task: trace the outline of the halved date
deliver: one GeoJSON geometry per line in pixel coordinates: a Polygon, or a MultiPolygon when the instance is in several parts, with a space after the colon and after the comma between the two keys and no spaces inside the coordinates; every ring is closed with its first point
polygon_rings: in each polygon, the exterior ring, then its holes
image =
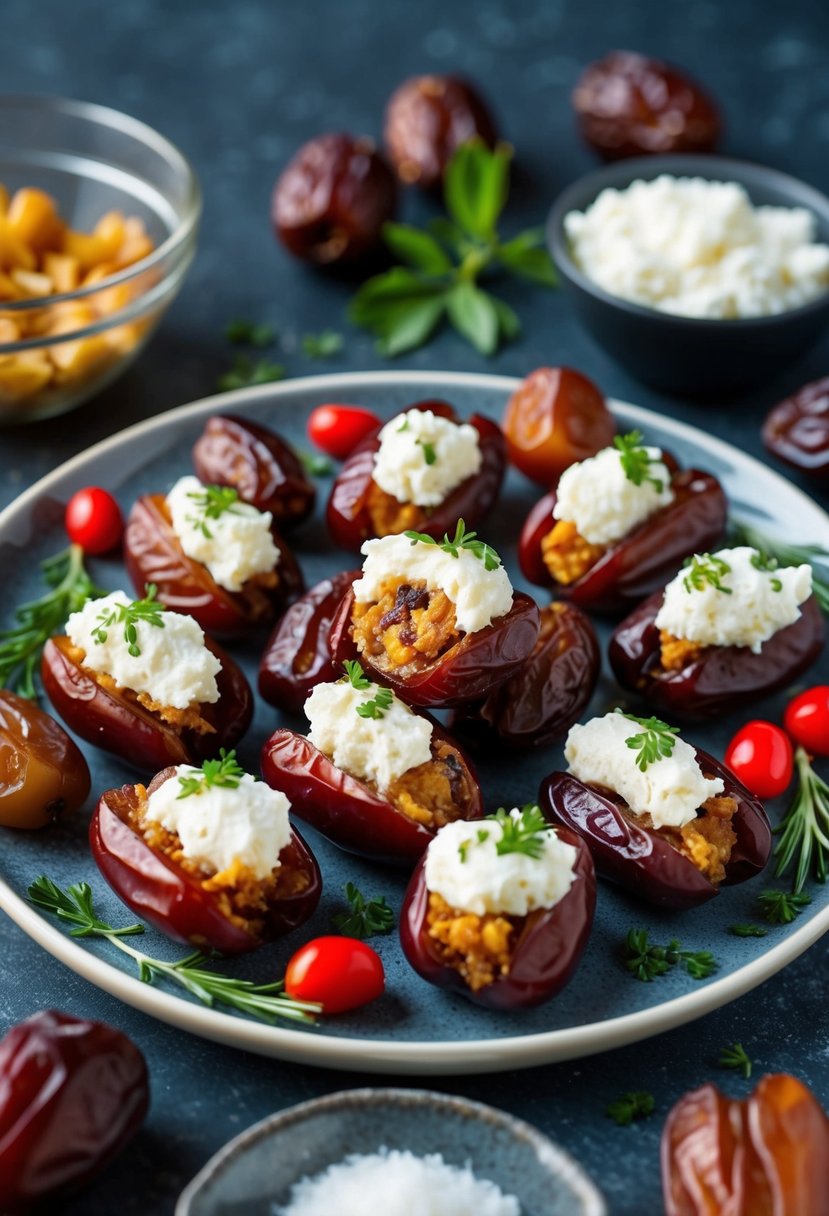
{"type": "Polygon", "coordinates": [[[78,809],[86,799],[90,788],[90,772],[84,756],[61,726],[32,702],[7,690],[0,690],[0,826],[31,829],[41,828],[78,809]]]}

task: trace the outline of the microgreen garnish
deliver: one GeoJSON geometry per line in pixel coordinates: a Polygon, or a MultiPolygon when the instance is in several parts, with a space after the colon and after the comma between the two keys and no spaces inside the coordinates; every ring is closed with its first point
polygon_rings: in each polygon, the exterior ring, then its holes
{"type": "Polygon", "coordinates": [[[606,1115],[614,1121],[618,1126],[627,1126],[652,1114],[655,1108],[655,1100],[652,1094],[646,1091],[632,1091],[623,1094],[617,1099],[609,1104],[606,1109],[606,1115]]]}
{"type": "Polygon", "coordinates": [[[320,477],[330,475],[333,469],[333,465],[330,459],[325,456],[301,451],[297,451],[296,454],[302,465],[306,473],[312,476],[320,477]]]}
{"type": "Polygon", "coordinates": [[[395,924],[394,912],[383,897],[366,900],[354,883],[348,882],[345,888],[345,895],[351,907],[351,912],[336,914],[333,918],[333,923],[343,935],[363,940],[373,936],[386,935],[393,931],[395,924]]]}
{"type": "Polygon", "coordinates": [[[364,690],[371,687],[371,681],[365,676],[363,668],[358,660],[345,660],[343,666],[347,678],[352,687],[359,690],[364,690]]]}
{"type": "Polygon", "coordinates": [[[186,522],[190,523],[209,541],[214,537],[207,524],[208,520],[218,520],[224,513],[234,513],[234,508],[239,502],[239,493],[234,487],[209,484],[203,486],[201,490],[188,492],[186,497],[192,501],[197,514],[186,516],[186,522]]]}
{"type": "Polygon", "coordinates": [[[226,325],[225,336],[230,343],[237,345],[245,345],[260,349],[265,348],[273,344],[276,338],[275,329],[266,323],[257,323],[243,319],[233,319],[226,325]]]}
{"type": "Polygon", "coordinates": [[[245,772],[237,762],[235,750],[221,748],[218,759],[205,760],[198,771],[186,776],[179,776],[178,781],[182,788],[176,800],[199,794],[212,787],[237,789],[245,772]]]}
{"type": "Polygon", "coordinates": [[[763,927],[753,923],[737,923],[728,926],[728,932],[734,936],[744,938],[759,938],[768,935],[768,930],[763,927]]]}
{"type": "Polygon", "coordinates": [[[328,359],[340,353],[344,345],[344,339],[340,333],[330,330],[325,330],[317,334],[306,334],[301,341],[301,347],[304,354],[310,359],[328,359]]]}
{"type": "MultiPolygon", "coordinates": [[[[757,551],[752,555],[750,561],[751,565],[757,570],[768,573],[772,573],[778,569],[779,565],[777,559],[761,552],[757,551]]],[[[770,580],[770,585],[773,591],[778,592],[782,591],[783,583],[779,577],[775,577],[770,580]]]]}
{"type": "Polygon", "coordinates": [[[99,598],[107,593],[92,581],[84,566],[84,555],[81,546],[74,544],[41,563],[42,578],[50,589],[46,594],[17,608],[14,614],[16,625],[0,632],[0,685],[26,698],[36,699],[38,695],[34,674],[39,670],[41,654],[46,641],[55,634],[61,632],[69,615],[78,610],[90,599],[99,598]]]}
{"type": "Polygon", "coordinates": [[[623,717],[636,723],[643,728],[641,731],[624,739],[627,747],[639,753],[636,759],[637,766],[642,772],[646,771],[650,764],[671,756],[675,747],[678,728],[669,725],[655,717],[642,718],[622,712],[623,717]]]}
{"type": "Polygon", "coordinates": [[[829,561],[829,552],[817,545],[796,545],[771,538],[761,531],[739,520],[729,519],[729,542],[736,545],[746,545],[755,549],[764,557],[777,559],[778,567],[787,567],[805,563],[811,565],[813,573],[813,593],[823,613],[829,615],[829,579],[822,577],[820,567],[829,561]]]}
{"type": "Polygon", "coordinates": [[[731,571],[730,565],[724,560],[712,554],[692,555],[685,561],[684,566],[689,572],[683,577],[683,588],[688,592],[704,590],[706,584],[711,586],[721,593],[728,595],[732,594],[732,589],[722,585],[722,578],[731,571]]]}
{"type": "Polygon", "coordinates": [[[796,893],[788,892],[775,889],[767,889],[760,892],[757,898],[765,920],[771,924],[780,925],[789,924],[799,915],[803,908],[811,903],[811,896],[804,892],[796,893]]]}
{"type": "Polygon", "coordinates": [[[775,846],[776,867],[775,876],[780,877],[796,862],[792,888],[795,894],[801,892],[811,871],[818,882],[825,883],[827,874],[827,858],[826,851],[829,847],[829,785],[818,776],[805,749],[798,747],[795,753],[797,784],[793,799],[780,823],[773,831],[780,837],[775,846]]]}
{"type": "Polygon", "coordinates": [[[280,1017],[306,1023],[313,1023],[323,1007],[315,1003],[294,1000],[285,996],[282,980],[261,985],[204,968],[209,959],[204,953],[196,952],[173,962],[154,958],[132,947],[122,938],[145,932],[142,923],[118,928],[104,922],[95,914],[91,889],[86,882],[70,885],[65,891],[44,874],[29,886],[28,895],[30,902],[75,927],[69,931],[72,937],[101,936],[136,962],[139,980],[151,984],[157,979],[163,979],[181,986],[207,1006],[222,1004],[272,1024],[280,1017]]]}
{"type": "Polygon", "coordinates": [[[403,433],[408,431],[411,429],[410,425],[410,421],[408,417],[404,417],[404,418],[400,426],[396,428],[398,433],[403,433]]]}
{"type": "Polygon", "coordinates": [[[421,439],[416,442],[422,449],[425,463],[428,467],[434,465],[437,459],[437,452],[433,443],[421,439]]]}
{"type": "Polygon", "coordinates": [[[392,691],[381,687],[373,698],[357,706],[356,712],[362,719],[382,719],[394,700],[392,691]]]}
{"type": "Polygon", "coordinates": [[[220,391],[229,391],[242,388],[281,380],[285,375],[285,366],[263,359],[252,361],[247,355],[238,355],[229,371],[221,375],[216,385],[220,391]]]}
{"type": "Polygon", "coordinates": [[[463,519],[458,519],[454,537],[450,539],[448,534],[444,534],[443,541],[439,542],[429,535],[410,530],[404,533],[414,546],[418,542],[437,546],[455,558],[459,558],[459,550],[464,549],[469,551],[484,564],[486,571],[492,571],[501,565],[501,558],[491,546],[477,539],[477,533],[473,531],[467,533],[463,519]]]}
{"type": "Polygon", "coordinates": [[[639,430],[634,430],[623,435],[614,437],[613,444],[619,453],[621,466],[627,479],[637,486],[647,483],[651,484],[660,493],[665,485],[661,479],[650,476],[649,470],[651,464],[656,462],[656,458],[650,456],[647,449],[642,445],[643,435],[639,430]]]}
{"type": "Polygon", "coordinates": [[[716,1064],[719,1068],[739,1070],[746,1080],[750,1078],[753,1065],[742,1044],[738,1041],[722,1048],[716,1064]]]}
{"type": "Polygon", "coordinates": [[[103,644],[107,639],[109,629],[114,625],[123,625],[124,637],[128,645],[128,653],[133,657],[138,657],[141,653],[137,638],[137,624],[143,623],[155,628],[164,628],[163,614],[166,609],[156,601],[157,589],[156,584],[147,584],[145,588],[145,597],[125,604],[118,604],[108,609],[102,609],[96,618],[98,623],[91,634],[96,643],[103,644]]]}
{"type": "Polygon", "coordinates": [[[352,322],[376,335],[378,352],[390,358],[425,344],[442,323],[447,322],[483,355],[492,355],[502,341],[512,340],[520,331],[520,321],[509,304],[480,287],[479,278],[498,270],[545,287],[554,287],[557,280],[552,262],[544,247],[544,229],[530,229],[503,243],[496,228],[508,196],[511,149],[501,144],[492,151],[478,139],[462,144],[453,155],[444,175],[444,201],[448,216],[436,217],[425,230],[400,223],[386,223],[383,238],[393,254],[404,263],[366,281],[351,301],[348,314],[352,322]]]}
{"type": "Polygon", "coordinates": [[[717,969],[718,964],[711,952],[683,950],[679,941],[673,938],[667,946],[651,945],[648,931],[631,929],[625,938],[625,968],[637,979],[643,982],[650,982],[669,971],[681,961],[690,976],[697,980],[707,978],[717,969]]]}
{"type": "MultiPolygon", "coordinates": [[[[523,854],[538,860],[542,855],[544,848],[544,834],[548,831],[549,827],[538,805],[530,803],[521,807],[519,817],[515,818],[504,808],[499,808],[491,818],[500,824],[502,831],[501,836],[496,842],[496,854],[500,856],[516,853],[523,854]]],[[[481,838],[479,831],[478,836],[479,842],[481,838]]]]}

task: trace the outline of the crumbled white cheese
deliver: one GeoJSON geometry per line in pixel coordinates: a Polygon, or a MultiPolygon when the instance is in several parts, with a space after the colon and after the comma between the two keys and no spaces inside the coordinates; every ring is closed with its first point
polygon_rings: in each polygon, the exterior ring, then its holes
{"type": "Polygon", "coordinates": [[[312,1178],[304,1178],[293,1186],[288,1205],[275,1209],[275,1216],[363,1216],[370,1212],[388,1216],[520,1216],[521,1208],[517,1198],[504,1194],[494,1182],[476,1177],[469,1166],[461,1167],[448,1164],[439,1153],[418,1157],[408,1150],[389,1150],[384,1147],[377,1153],[349,1156],[312,1178]]]}
{"type": "Polygon", "coordinates": [[[272,515],[238,499],[214,518],[207,517],[198,500],[205,492],[205,487],[195,476],[184,476],[177,481],[166,497],[173,529],[186,556],[205,565],[216,583],[229,591],[238,592],[251,576],[272,571],[279,564],[280,554],[271,534],[272,515]]]}
{"type": "Polygon", "coordinates": [[[267,878],[280,864],[279,854],[292,839],[288,813],[291,805],[284,793],[272,789],[249,774],[241,775],[237,788],[203,785],[198,792],[182,796],[183,789],[177,777],[200,777],[203,770],[187,765],[178,765],[174,775],[149,795],[145,817],[179,836],[184,856],[207,871],[221,873],[236,861],[251,870],[257,879],[267,878]]]}
{"type": "Polygon", "coordinates": [[[383,792],[407,770],[432,760],[431,741],[433,727],[429,720],[414,713],[394,695],[388,708],[381,709],[382,717],[373,718],[361,716],[357,709],[377,696],[381,686],[371,684],[367,689],[355,689],[347,679],[333,683],[323,683],[316,686],[305,703],[305,711],[310,723],[308,739],[338,767],[356,778],[369,781],[383,792]]]}
{"type": "Polygon", "coordinates": [[[568,467],[561,476],[557,488],[553,518],[574,523],[580,535],[591,544],[609,544],[627,535],[656,512],[674,500],[670,472],[662,461],[662,451],[657,447],[644,447],[650,461],[645,475],[639,486],[625,474],[621,452],[612,447],[602,450],[596,455],[568,467]]]}
{"type": "MultiPolygon", "coordinates": [[[[573,883],[577,850],[560,839],[552,827],[537,835],[544,845],[538,857],[522,852],[497,853],[497,843],[503,838],[503,828],[495,819],[474,821],[457,820],[442,827],[427,849],[424,877],[428,890],[439,895],[454,908],[481,916],[487,913],[523,916],[537,908],[552,908],[566,895],[573,883]]],[[[514,808],[510,813],[513,819],[520,819],[521,812],[514,808]]]]}
{"type": "Polygon", "coordinates": [[[605,189],[584,212],[570,212],[563,221],[574,259],[588,277],[613,295],[669,313],[701,318],[739,318],[773,314],[799,307],[829,290],[829,246],[815,243],[815,218],[807,209],[753,205],[741,185],[694,178],[678,178],[665,174],[651,181],[637,180],[623,190],[605,189]]]}
{"type": "Polygon", "coordinates": [[[641,749],[629,746],[627,741],[643,734],[646,728],[622,714],[612,712],[602,717],[594,718],[584,725],[574,725],[570,730],[564,747],[570,773],[582,782],[604,786],[620,795],[634,814],[650,814],[655,827],[680,827],[694,818],[697,811],[707,799],[723,793],[724,783],[720,778],[705,778],[697,761],[694,749],[674,733],[672,754],[654,759],[643,771],[638,765],[641,749]]]}
{"type": "Polygon", "coordinates": [[[458,629],[469,634],[485,627],[495,619],[509,613],[513,600],[513,590],[508,576],[502,564],[491,570],[469,549],[460,548],[456,557],[434,544],[411,540],[402,534],[365,541],[361,550],[365,557],[362,577],[353,584],[356,601],[362,603],[374,602],[379,598],[381,585],[391,576],[410,582],[423,582],[429,591],[442,590],[454,605],[458,629]]]}
{"type": "Polygon", "coordinates": [[[130,654],[123,621],[115,621],[104,628],[105,638],[100,641],[93,635],[109,614],[134,602],[121,590],[99,599],[88,600],[80,610],[70,615],[66,624],[66,632],[72,644],[85,652],[83,667],[111,676],[118,686],[148,695],[161,705],[182,709],[198,704],[217,702],[220,697],[215,676],[221,669],[220,661],[205,647],[203,631],[194,619],[186,615],[160,609],[162,624],[158,626],[140,618],[135,621],[137,655],[130,654]]]}
{"type": "Polygon", "coordinates": [[[663,601],[655,620],[656,627],[675,637],[704,645],[748,647],[759,655],[763,644],[781,629],[795,622],[801,615],[799,607],[812,593],[812,570],[808,564],[771,570],[765,570],[756,549],[743,546],[720,550],[710,555],[698,555],[675,576],[665,589],[663,601]],[[695,562],[711,568],[721,589],[705,578],[693,576],[695,562]]]}
{"type": "Polygon", "coordinates": [[[380,446],[375,456],[373,480],[383,490],[402,503],[410,502],[422,506],[437,506],[459,484],[480,470],[482,459],[477,429],[466,423],[458,424],[428,410],[411,409],[393,419],[379,432],[380,446]]]}

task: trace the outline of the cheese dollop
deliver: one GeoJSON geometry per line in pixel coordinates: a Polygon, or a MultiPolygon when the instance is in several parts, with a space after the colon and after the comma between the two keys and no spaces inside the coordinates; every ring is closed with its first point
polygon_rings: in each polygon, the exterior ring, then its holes
{"type": "Polygon", "coordinates": [[[139,618],[135,623],[138,655],[130,654],[123,623],[117,622],[105,627],[106,638],[101,642],[92,635],[109,613],[133,602],[125,592],[118,590],[102,598],[87,601],[79,611],[71,614],[66,623],[66,633],[73,645],[85,651],[83,666],[99,673],[108,675],[121,687],[146,694],[161,705],[182,709],[198,704],[215,703],[220,698],[215,676],[221,669],[221,662],[205,647],[203,631],[194,619],[186,615],[169,611],[162,611],[163,625],[158,626],[139,618]]]}
{"type": "Polygon", "coordinates": [[[753,206],[746,191],[736,183],[662,175],[651,181],[637,180],[623,190],[605,189],[584,212],[570,212],[563,221],[575,260],[586,275],[611,294],[664,312],[700,318],[741,318],[781,313],[809,302],[829,290],[829,246],[815,243],[816,224],[813,214],[804,208],[753,206]]]}
{"type": "MultiPolygon", "coordinates": [[[[550,828],[538,834],[543,846],[538,858],[523,852],[497,853],[497,843],[503,838],[503,827],[495,818],[475,821],[454,821],[441,828],[427,850],[424,874],[427,890],[441,896],[451,907],[480,916],[488,913],[523,916],[537,908],[552,908],[566,895],[573,883],[577,849],[558,838],[554,829],[550,828]]],[[[513,819],[520,819],[522,813],[516,808],[509,812],[513,819]]]]}
{"type": "Polygon", "coordinates": [[[374,699],[381,688],[373,683],[366,689],[355,689],[348,680],[319,684],[312,691],[304,706],[310,725],[308,739],[339,768],[359,779],[369,781],[382,792],[407,771],[431,760],[432,722],[415,714],[393,694],[391,703],[378,718],[363,717],[357,712],[359,707],[374,699]]]}
{"type": "Polygon", "coordinates": [[[195,476],[182,476],[165,497],[173,529],[185,554],[192,559],[205,565],[216,583],[229,591],[238,592],[250,577],[275,570],[281,555],[271,535],[272,515],[238,499],[216,518],[206,518],[194,496],[204,495],[205,487],[195,476]]]}
{"type": "Polygon", "coordinates": [[[145,817],[180,837],[183,856],[207,871],[221,873],[237,862],[251,870],[257,879],[267,878],[280,864],[279,854],[292,839],[288,813],[291,805],[284,793],[272,789],[249,774],[241,775],[237,788],[203,785],[199,791],[182,797],[182,787],[176,777],[200,777],[202,770],[188,765],[180,765],[175,767],[175,777],[171,777],[149,795],[145,817]]]}
{"type": "Polygon", "coordinates": [[[684,567],[665,588],[662,604],[655,619],[655,626],[675,637],[704,645],[747,647],[759,655],[763,644],[781,629],[792,624],[802,616],[799,607],[812,593],[812,570],[809,564],[766,570],[757,549],[746,546],[720,550],[711,555],[699,555],[693,560],[723,562],[719,589],[709,581],[699,580],[699,587],[689,578],[689,567],[684,567]]]}
{"type": "Polygon", "coordinates": [[[459,484],[480,470],[482,459],[477,429],[468,423],[459,424],[427,410],[411,409],[387,423],[379,432],[380,446],[375,456],[373,479],[380,488],[402,503],[409,502],[422,506],[437,506],[459,484]]]}
{"type": "Polygon", "coordinates": [[[672,754],[653,761],[642,772],[637,763],[641,751],[628,746],[627,740],[643,733],[646,728],[622,714],[613,712],[601,717],[594,718],[584,725],[574,725],[569,731],[564,750],[570,773],[584,783],[602,785],[620,795],[634,814],[649,814],[655,827],[680,827],[694,818],[697,811],[707,799],[722,793],[725,787],[721,779],[704,777],[693,748],[675,734],[672,754]]]}
{"type": "Polygon", "coordinates": [[[362,577],[353,584],[356,602],[362,603],[375,602],[379,597],[381,585],[390,577],[399,577],[402,581],[423,582],[429,591],[442,590],[454,605],[458,628],[465,633],[476,632],[510,611],[513,600],[513,591],[507,572],[501,564],[491,571],[471,550],[459,548],[457,558],[437,545],[411,540],[402,534],[365,541],[360,551],[365,555],[362,577]]]}
{"type": "Polygon", "coordinates": [[[580,535],[591,544],[609,544],[627,535],[656,512],[674,500],[670,472],[662,460],[660,448],[646,447],[645,451],[650,459],[647,468],[647,477],[638,485],[625,474],[620,452],[615,448],[605,448],[594,456],[572,465],[564,471],[558,483],[553,518],[574,523],[580,535]]]}

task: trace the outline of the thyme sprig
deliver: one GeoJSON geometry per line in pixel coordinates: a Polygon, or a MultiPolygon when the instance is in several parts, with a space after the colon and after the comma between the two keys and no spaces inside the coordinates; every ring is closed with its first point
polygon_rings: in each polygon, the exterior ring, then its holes
{"type": "Polygon", "coordinates": [[[677,739],[678,729],[655,717],[642,718],[622,712],[622,716],[642,727],[642,731],[626,738],[625,742],[627,747],[639,753],[636,759],[637,766],[643,773],[652,764],[663,758],[669,758],[673,753],[677,739]]]}
{"type": "Polygon", "coordinates": [[[142,653],[138,644],[137,626],[140,622],[156,628],[164,628],[163,614],[165,610],[164,606],[156,601],[157,589],[156,584],[147,584],[145,588],[145,597],[125,604],[117,604],[110,608],[101,610],[96,618],[98,623],[90,634],[97,644],[104,644],[108,637],[108,631],[115,625],[123,625],[124,637],[128,647],[128,653],[133,657],[137,657],[142,653]]]}
{"type": "Polygon", "coordinates": [[[351,911],[337,914],[333,918],[333,923],[343,935],[363,940],[375,936],[387,935],[393,931],[395,924],[394,912],[383,897],[368,899],[362,894],[355,884],[348,882],[345,887],[345,894],[350,906],[351,911]]]}
{"type": "Polygon", "coordinates": [[[650,476],[650,466],[659,459],[650,456],[648,450],[643,444],[643,433],[637,429],[614,437],[613,444],[619,453],[621,465],[626,478],[638,487],[648,482],[660,493],[664,487],[662,479],[650,476]]]}
{"type": "Polygon", "coordinates": [[[732,518],[729,521],[729,541],[735,545],[744,545],[754,548],[767,558],[775,558],[779,567],[788,567],[805,563],[811,565],[813,573],[813,593],[823,613],[829,615],[829,579],[824,576],[822,568],[829,562],[829,553],[819,545],[797,545],[771,537],[762,531],[738,519],[732,518]]]}
{"type": "Polygon", "coordinates": [[[502,564],[500,556],[492,547],[477,538],[477,533],[473,531],[466,532],[464,520],[458,519],[455,534],[451,539],[446,532],[441,542],[426,534],[407,529],[404,534],[413,544],[422,543],[437,546],[457,559],[461,549],[468,550],[483,563],[487,571],[495,570],[502,564]]]}
{"type": "Polygon", "coordinates": [[[239,787],[244,771],[237,761],[235,750],[220,748],[219,758],[205,760],[199,770],[185,776],[177,776],[182,791],[177,796],[177,800],[198,795],[210,788],[227,788],[234,789],[239,787]]]}
{"type": "Polygon", "coordinates": [[[818,883],[825,883],[827,875],[827,850],[829,846],[829,785],[816,774],[805,748],[797,747],[795,754],[797,783],[793,799],[780,823],[773,831],[779,837],[774,850],[776,860],[775,877],[783,876],[794,864],[795,870],[791,887],[795,894],[801,893],[810,872],[818,883]]]}
{"type": "Polygon", "coordinates": [[[673,939],[665,946],[651,944],[647,930],[631,929],[625,938],[625,967],[638,981],[649,982],[667,973],[680,963],[684,964],[687,973],[695,980],[707,979],[717,969],[718,963],[710,951],[691,951],[682,949],[681,944],[677,939],[673,939]]]}

